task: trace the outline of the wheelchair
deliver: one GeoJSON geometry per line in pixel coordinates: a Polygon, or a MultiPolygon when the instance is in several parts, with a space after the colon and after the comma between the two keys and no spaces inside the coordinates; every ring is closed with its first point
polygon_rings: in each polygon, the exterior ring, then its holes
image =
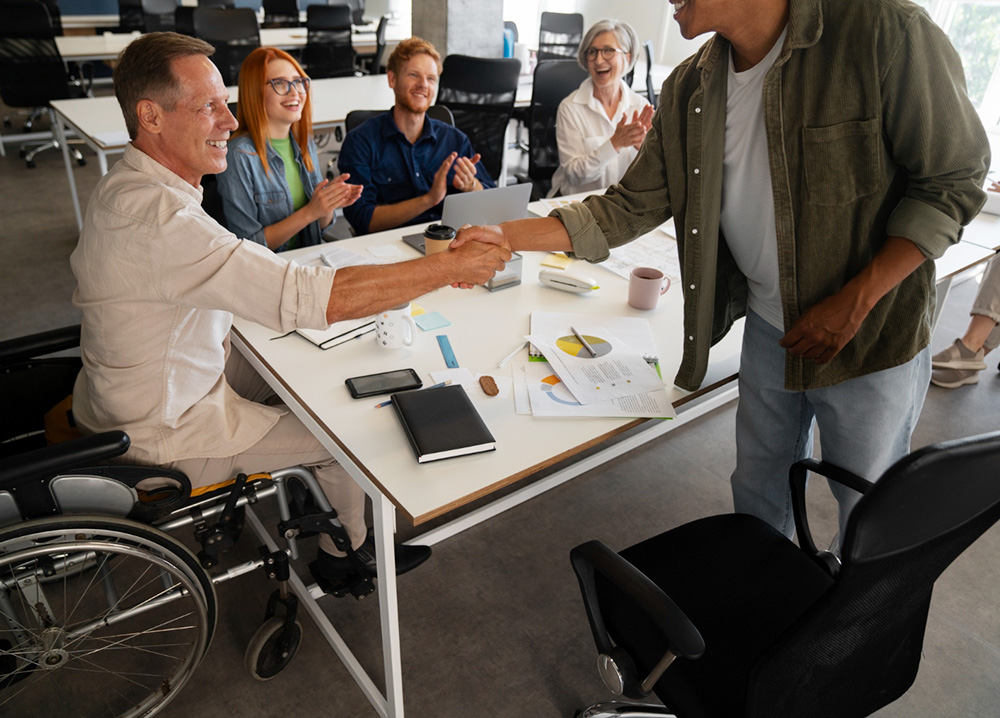
{"type": "Polygon", "coordinates": [[[374,590],[373,578],[353,551],[336,514],[310,471],[298,466],[267,474],[242,475],[218,485],[193,489],[185,474],[164,468],[113,463],[129,449],[128,435],[117,431],[45,445],[44,415],[72,417],[58,401],[69,395],[81,360],[48,355],[79,344],[79,326],[0,343],[0,393],[5,411],[0,423],[0,715],[61,715],[137,717],[157,714],[184,686],[209,648],[217,621],[216,585],[257,570],[278,583],[264,610],[263,622],[245,651],[245,666],[256,679],[269,680],[291,663],[302,638],[297,596],[290,590],[291,561],[298,557],[297,540],[323,531],[353,560],[358,575],[335,586],[316,578],[322,592],[362,598],[374,590]],[[284,540],[283,548],[262,536],[263,524],[249,512],[260,541],[259,558],[227,569],[221,567],[221,555],[239,540],[250,506],[272,496],[278,504],[276,534],[284,540]],[[197,554],[172,534],[192,529],[197,554]]]}

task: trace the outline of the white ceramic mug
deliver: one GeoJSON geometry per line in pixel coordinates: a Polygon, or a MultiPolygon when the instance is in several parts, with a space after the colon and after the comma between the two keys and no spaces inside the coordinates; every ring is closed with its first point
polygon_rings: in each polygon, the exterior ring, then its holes
{"type": "Polygon", "coordinates": [[[396,349],[412,345],[416,337],[417,329],[411,314],[411,305],[409,302],[382,312],[377,315],[375,323],[375,337],[377,346],[388,349],[396,349]]]}
{"type": "Polygon", "coordinates": [[[629,295],[628,304],[634,308],[642,310],[648,310],[656,307],[660,296],[666,293],[670,286],[670,279],[660,270],[648,267],[636,267],[631,272],[629,282],[629,295]]]}

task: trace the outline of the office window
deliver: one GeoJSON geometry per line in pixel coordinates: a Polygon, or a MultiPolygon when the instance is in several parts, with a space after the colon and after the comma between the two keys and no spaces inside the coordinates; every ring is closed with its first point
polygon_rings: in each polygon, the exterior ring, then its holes
{"type": "Polygon", "coordinates": [[[933,19],[948,35],[962,60],[970,98],[979,111],[985,125],[992,131],[1000,132],[1000,0],[914,0],[926,9],[933,19]]]}

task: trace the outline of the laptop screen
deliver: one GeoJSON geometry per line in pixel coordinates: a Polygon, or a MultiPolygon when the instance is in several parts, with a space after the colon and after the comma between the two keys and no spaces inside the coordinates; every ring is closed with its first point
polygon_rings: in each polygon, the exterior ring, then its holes
{"type": "Polygon", "coordinates": [[[521,219],[528,216],[527,206],[530,198],[531,186],[530,182],[474,192],[466,192],[450,194],[445,198],[441,223],[457,229],[466,224],[479,225],[491,225],[514,219],[521,219]]]}

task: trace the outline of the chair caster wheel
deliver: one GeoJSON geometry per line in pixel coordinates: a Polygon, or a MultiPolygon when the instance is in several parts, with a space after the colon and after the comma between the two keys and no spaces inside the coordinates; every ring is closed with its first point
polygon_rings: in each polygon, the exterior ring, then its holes
{"type": "Polygon", "coordinates": [[[29,169],[33,169],[37,167],[35,161],[31,160],[26,162],[26,164],[29,169]]]}
{"type": "Polygon", "coordinates": [[[18,152],[20,159],[24,159],[27,155],[27,151],[22,149],[18,152]]]}
{"type": "Polygon", "coordinates": [[[301,624],[296,621],[290,628],[290,635],[285,637],[285,619],[276,615],[265,622],[256,632],[246,650],[244,658],[244,665],[253,677],[260,681],[270,680],[283,670],[293,659],[300,645],[302,634],[301,624]]]}
{"type": "Polygon", "coordinates": [[[76,160],[78,165],[78,166],[83,167],[87,165],[87,161],[85,158],[81,157],[76,160]]]}

